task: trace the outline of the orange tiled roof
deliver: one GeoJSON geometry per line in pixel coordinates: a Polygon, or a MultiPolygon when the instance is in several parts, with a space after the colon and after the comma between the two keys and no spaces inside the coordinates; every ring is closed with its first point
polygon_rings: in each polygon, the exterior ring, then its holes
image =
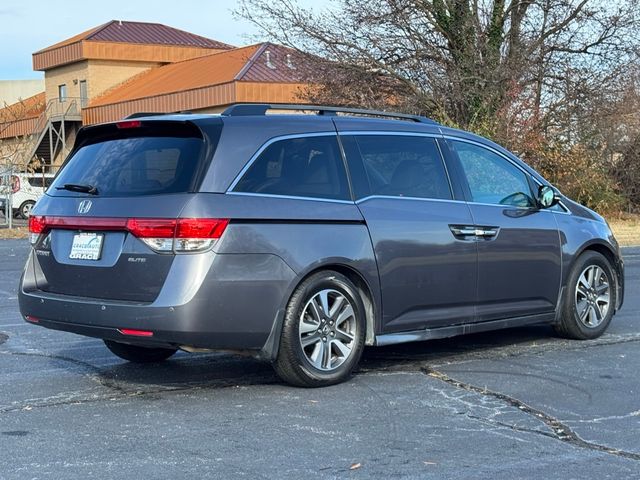
{"type": "Polygon", "coordinates": [[[279,83],[295,83],[299,81],[300,73],[296,68],[292,68],[293,63],[301,59],[294,51],[285,47],[267,43],[263,43],[212,54],[155,68],[142,73],[90,102],[90,107],[102,106],[110,104],[190,90],[237,81],[245,81],[279,83]]]}
{"type": "Polygon", "coordinates": [[[38,117],[45,109],[46,104],[45,91],[37,94],[0,109],[0,122],[9,122],[38,117]]]}
{"type": "Polygon", "coordinates": [[[232,81],[260,46],[254,45],[248,47],[240,48],[204,56],[151,69],[135,77],[131,80],[113,89],[102,96],[95,99],[90,103],[91,107],[135,99],[188,90],[232,81]]]}

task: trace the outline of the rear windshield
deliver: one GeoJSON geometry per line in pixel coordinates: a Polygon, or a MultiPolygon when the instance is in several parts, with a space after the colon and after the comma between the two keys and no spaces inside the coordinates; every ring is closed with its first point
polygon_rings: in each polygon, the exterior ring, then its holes
{"type": "Polygon", "coordinates": [[[89,185],[96,188],[99,196],[103,197],[152,195],[187,192],[193,190],[193,183],[200,164],[204,142],[201,138],[190,137],[148,136],[110,139],[85,145],[78,149],[68,161],[48,191],[50,195],[65,196],[79,194],[61,188],[66,184],[89,185]]]}

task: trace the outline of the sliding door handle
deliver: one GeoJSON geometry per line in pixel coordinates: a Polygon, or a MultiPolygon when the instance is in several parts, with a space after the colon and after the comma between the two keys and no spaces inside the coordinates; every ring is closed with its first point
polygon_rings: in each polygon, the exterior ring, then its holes
{"type": "Polygon", "coordinates": [[[466,226],[450,225],[450,229],[455,236],[475,236],[477,231],[475,227],[471,226],[466,226]]]}
{"type": "Polygon", "coordinates": [[[488,240],[496,237],[499,231],[499,227],[485,226],[456,225],[449,225],[451,232],[456,238],[464,240],[477,240],[484,239],[488,240]]]}
{"type": "Polygon", "coordinates": [[[498,228],[496,227],[480,227],[476,229],[476,235],[480,237],[493,237],[497,235],[498,233],[498,228]]]}

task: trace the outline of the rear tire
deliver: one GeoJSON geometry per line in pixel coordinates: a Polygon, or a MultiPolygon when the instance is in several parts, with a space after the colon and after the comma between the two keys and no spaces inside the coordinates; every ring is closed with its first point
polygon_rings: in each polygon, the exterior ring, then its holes
{"type": "Polygon", "coordinates": [[[602,254],[592,251],[587,251],[578,258],[569,276],[562,304],[562,308],[560,321],[554,328],[561,337],[584,340],[597,338],[605,332],[609,325],[613,316],[617,299],[615,273],[609,261],[602,254]]]}
{"type": "Polygon", "coordinates": [[[364,305],[356,287],[346,276],[334,271],[323,271],[312,275],[299,285],[290,299],[285,315],[279,351],[274,366],[278,375],[289,384],[302,387],[321,387],[339,383],[347,379],[359,362],[364,346],[366,325],[364,305]]]}
{"type": "Polygon", "coordinates": [[[166,348],[146,347],[121,343],[109,340],[104,340],[106,347],[115,355],[125,360],[136,363],[154,363],[163,361],[175,354],[177,349],[166,348]]]}

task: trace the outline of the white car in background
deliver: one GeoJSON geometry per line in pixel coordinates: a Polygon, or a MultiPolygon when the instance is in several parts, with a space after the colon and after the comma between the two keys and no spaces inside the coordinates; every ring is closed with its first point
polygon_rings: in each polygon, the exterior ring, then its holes
{"type": "Polygon", "coordinates": [[[31,210],[39,198],[43,196],[45,191],[49,187],[53,180],[55,174],[29,173],[17,173],[15,174],[2,174],[0,177],[0,210],[4,213],[6,212],[7,196],[12,194],[12,208],[14,216],[28,218],[31,210]]]}

